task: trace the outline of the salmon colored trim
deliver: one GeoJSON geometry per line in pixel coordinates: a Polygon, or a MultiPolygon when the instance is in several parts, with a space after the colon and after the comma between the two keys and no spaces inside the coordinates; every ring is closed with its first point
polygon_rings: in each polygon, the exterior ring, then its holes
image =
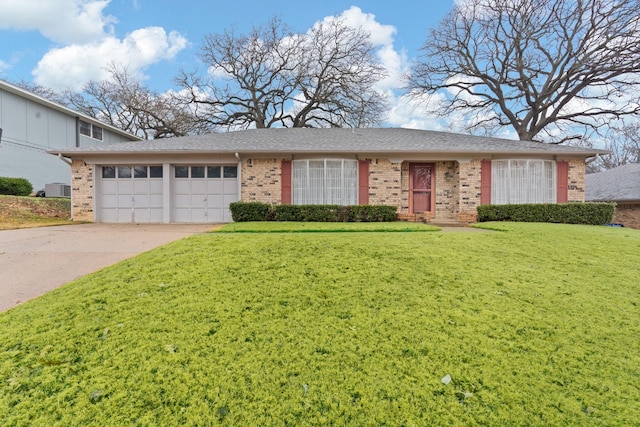
{"type": "Polygon", "coordinates": [[[480,204],[483,205],[491,204],[491,196],[492,182],[491,184],[492,167],[491,160],[481,160],[481,191],[480,204]]]}
{"type": "Polygon", "coordinates": [[[281,204],[291,204],[292,200],[292,162],[289,160],[283,160],[281,164],[281,204]]]}
{"type": "Polygon", "coordinates": [[[369,162],[366,160],[359,160],[358,165],[358,205],[365,205],[369,204],[369,162]]]}
{"type": "Polygon", "coordinates": [[[569,165],[567,161],[557,161],[557,203],[564,203],[568,202],[568,191],[569,169],[569,165]]]}

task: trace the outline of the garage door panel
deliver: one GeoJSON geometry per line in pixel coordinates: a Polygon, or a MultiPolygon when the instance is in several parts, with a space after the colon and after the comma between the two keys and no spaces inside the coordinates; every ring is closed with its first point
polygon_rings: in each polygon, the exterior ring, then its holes
{"type": "Polygon", "coordinates": [[[117,207],[118,203],[118,196],[115,194],[103,194],[102,197],[102,207],[106,209],[113,208],[117,207]]]}
{"type": "Polygon", "coordinates": [[[150,192],[149,182],[148,184],[147,180],[141,179],[135,179],[133,183],[133,192],[136,194],[144,193],[147,194],[150,192]]]}
{"type": "Polygon", "coordinates": [[[158,208],[162,209],[163,205],[163,195],[161,194],[151,194],[150,196],[149,207],[152,208],[158,208]]]}
{"type": "Polygon", "coordinates": [[[118,212],[117,208],[102,208],[101,211],[101,218],[100,218],[102,222],[117,222],[118,216],[118,212]]]}
{"type": "MultiPolygon", "coordinates": [[[[163,179],[143,177],[139,174],[131,176],[118,172],[117,176],[100,177],[100,193],[97,219],[102,222],[110,222],[125,223],[136,222],[140,223],[163,222],[163,179]]],[[[117,171],[124,170],[135,170],[130,167],[118,167],[117,171]]],[[[137,166],[148,171],[148,166],[137,166]]]]}
{"type": "Polygon", "coordinates": [[[238,196],[234,194],[235,195],[224,195],[223,198],[223,202],[225,206],[227,206],[231,203],[238,201],[238,196]]]}
{"type": "Polygon", "coordinates": [[[174,182],[174,193],[178,195],[189,194],[190,194],[190,184],[188,180],[180,179],[176,179],[174,182]]]}
{"type": "Polygon", "coordinates": [[[117,182],[117,192],[120,194],[131,194],[135,191],[134,190],[133,184],[130,178],[125,181],[124,179],[119,179],[117,182]]]}
{"type": "Polygon", "coordinates": [[[222,222],[224,219],[224,209],[220,208],[221,209],[210,209],[208,213],[209,220],[212,222],[222,222]]]}
{"type": "Polygon", "coordinates": [[[184,208],[188,208],[190,206],[191,202],[191,196],[188,194],[178,194],[174,196],[174,206],[178,209],[184,208]]]}
{"type": "Polygon", "coordinates": [[[199,179],[197,180],[193,180],[191,183],[191,194],[206,194],[207,192],[207,184],[205,180],[203,179],[199,179]]]}
{"type": "Polygon", "coordinates": [[[207,184],[208,186],[208,192],[211,194],[222,193],[223,191],[223,184],[222,180],[217,179],[215,180],[211,179],[207,184]]]}
{"type": "Polygon", "coordinates": [[[112,195],[117,194],[118,190],[118,186],[116,181],[114,180],[103,180],[102,182],[102,186],[101,191],[103,195],[108,194],[112,195]]]}
{"type": "Polygon", "coordinates": [[[226,179],[223,183],[223,191],[221,191],[225,194],[237,194],[238,189],[238,185],[236,181],[231,182],[227,180],[226,179]]]}
{"type": "Polygon", "coordinates": [[[179,222],[205,223],[231,221],[231,217],[228,208],[229,201],[235,201],[239,199],[237,178],[221,178],[223,165],[185,166],[181,173],[191,178],[173,178],[173,194],[172,198],[173,208],[172,221],[179,222]],[[189,194],[188,200],[184,195],[189,194]]]}
{"type": "Polygon", "coordinates": [[[150,222],[150,218],[149,209],[137,208],[134,209],[135,221],[138,222],[146,223],[150,222]]]}
{"type": "Polygon", "coordinates": [[[163,183],[161,179],[160,180],[156,179],[154,179],[149,181],[149,193],[154,194],[160,194],[160,196],[163,192],[163,183]]]}
{"type": "Polygon", "coordinates": [[[190,198],[191,207],[194,208],[203,208],[207,206],[207,199],[206,195],[202,194],[192,194],[190,198]]]}
{"type": "Polygon", "coordinates": [[[162,207],[158,208],[153,208],[149,210],[150,214],[150,222],[155,223],[161,223],[163,220],[163,211],[162,207]]]}
{"type": "Polygon", "coordinates": [[[118,206],[120,208],[129,208],[133,206],[132,195],[130,194],[119,194],[117,197],[118,202],[117,200],[118,206]]]}
{"type": "Polygon", "coordinates": [[[147,194],[136,194],[133,199],[133,205],[136,209],[143,208],[149,208],[150,206],[150,196],[147,194]]]}

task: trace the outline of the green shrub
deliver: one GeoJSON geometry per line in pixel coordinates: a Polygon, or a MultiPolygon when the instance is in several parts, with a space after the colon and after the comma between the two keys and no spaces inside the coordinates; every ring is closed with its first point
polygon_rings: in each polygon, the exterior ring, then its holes
{"type": "Polygon", "coordinates": [[[360,222],[390,222],[395,220],[397,215],[397,210],[395,206],[381,205],[359,205],[357,206],[351,206],[349,212],[349,221],[360,222]]]}
{"type": "Polygon", "coordinates": [[[31,194],[33,190],[33,186],[28,180],[24,178],[20,178],[0,177],[0,194],[4,195],[23,196],[27,196],[31,194]]]}
{"type": "Polygon", "coordinates": [[[253,202],[234,202],[230,206],[232,217],[235,222],[252,221],[285,221],[308,222],[388,222],[396,220],[396,207],[383,205],[353,205],[349,206],[333,205],[292,205],[288,204],[278,205],[271,205],[253,202]]]}
{"type": "Polygon", "coordinates": [[[615,203],[596,203],[592,202],[582,203],[574,203],[550,204],[522,204],[500,205],[483,205],[477,207],[478,217],[478,222],[491,221],[537,222],[556,223],[599,225],[603,225],[611,222],[615,208],[615,203]]]}
{"type": "Polygon", "coordinates": [[[265,203],[253,202],[232,202],[229,207],[232,215],[232,219],[236,222],[257,221],[262,221],[267,220],[270,212],[270,205],[265,203]]]}

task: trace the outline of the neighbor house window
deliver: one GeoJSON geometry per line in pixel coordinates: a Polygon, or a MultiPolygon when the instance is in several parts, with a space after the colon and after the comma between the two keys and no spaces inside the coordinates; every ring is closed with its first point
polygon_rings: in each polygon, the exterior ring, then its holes
{"type": "Polygon", "coordinates": [[[323,204],[354,205],[358,203],[358,165],[357,160],[343,159],[317,159],[313,160],[293,160],[292,165],[293,204],[323,204]]]}
{"type": "Polygon", "coordinates": [[[103,128],[92,124],[85,121],[79,120],[79,133],[86,136],[90,137],[94,139],[101,140],[103,139],[103,128]]]}
{"type": "Polygon", "coordinates": [[[492,187],[491,196],[491,203],[496,204],[548,203],[556,203],[556,179],[557,174],[555,161],[545,160],[493,160],[491,182],[492,187]]]}

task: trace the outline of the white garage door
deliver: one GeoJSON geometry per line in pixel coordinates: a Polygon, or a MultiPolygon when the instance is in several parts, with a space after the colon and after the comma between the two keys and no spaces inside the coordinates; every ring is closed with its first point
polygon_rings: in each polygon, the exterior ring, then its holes
{"type": "Polygon", "coordinates": [[[199,165],[195,166],[174,166],[173,199],[173,221],[180,223],[198,223],[231,222],[231,215],[229,209],[229,204],[239,200],[238,187],[238,172],[237,165],[199,165]]]}
{"type": "Polygon", "coordinates": [[[136,165],[132,166],[101,166],[100,179],[99,203],[98,205],[99,213],[98,217],[100,222],[119,223],[161,223],[163,219],[163,187],[162,166],[150,165],[136,165]]]}

